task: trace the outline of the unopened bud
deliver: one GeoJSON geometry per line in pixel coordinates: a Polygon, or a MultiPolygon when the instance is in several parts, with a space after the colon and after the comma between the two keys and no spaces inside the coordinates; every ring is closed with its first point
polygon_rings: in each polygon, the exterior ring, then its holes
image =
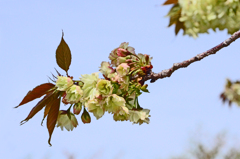
{"type": "Polygon", "coordinates": [[[126,61],[127,63],[131,63],[133,61],[131,59],[127,59],[126,61]]]}
{"type": "Polygon", "coordinates": [[[65,105],[69,104],[69,103],[65,97],[66,97],[66,93],[65,91],[62,99],[62,103],[66,104],[65,105]]]}
{"type": "Polygon", "coordinates": [[[85,107],[83,113],[81,117],[82,121],[84,124],[89,123],[91,122],[91,118],[89,114],[86,110],[85,107]]]}
{"type": "Polygon", "coordinates": [[[141,88],[142,91],[145,92],[149,92],[147,88],[148,86],[148,84],[144,84],[141,88]]]}
{"type": "Polygon", "coordinates": [[[82,103],[76,103],[73,107],[73,113],[77,115],[79,115],[80,111],[81,113],[82,107],[82,103]]]}
{"type": "Polygon", "coordinates": [[[121,57],[124,57],[130,54],[126,49],[118,48],[117,51],[117,55],[121,57]]]}
{"type": "Polygon", "coordinates": [[[149,55],[145,54],[144,54],[146,62],[146,64],[149,64],[149,55]]]}

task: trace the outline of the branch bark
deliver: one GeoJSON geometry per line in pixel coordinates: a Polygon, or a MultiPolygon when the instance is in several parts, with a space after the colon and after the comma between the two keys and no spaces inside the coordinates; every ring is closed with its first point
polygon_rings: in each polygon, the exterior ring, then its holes
{"type": "Polygon", "coordinates": [[[151,72],[149,75],[145,76],[144,76],[142,80],[145,81],[150,80],[151,83],[155,82],[156,80],[171,76],[173,72],[181,68],[184,68],[197,61],[199,61],[208,56],[214,54],[223,48],[228,46],[229,45],[237,39],[240,38],[240,30],[236,32],[231,36],[231,37],[227,39],[223,42],[216,46],[210,49],[209,50],[199,54],[194,57],[193,57],[188,60],[186,60],[182,62],[178,63],[174,63],[172,67],[168,69],[162,71],[158,73],[151,72]]]}

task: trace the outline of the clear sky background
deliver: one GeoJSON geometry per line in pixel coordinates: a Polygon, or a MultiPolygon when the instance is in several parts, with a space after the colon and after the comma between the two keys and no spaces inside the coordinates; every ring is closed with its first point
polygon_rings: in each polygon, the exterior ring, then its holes
{"type": "MultiPolygon", "coordinates": [[[[55,58],[55,51],[60,42],[63,28],[65,35],[64,37],[71,50],[73,58],[69,73],[77,79],[83,74],[97,72],[102,61],[108,61],[109,53],[123,42],[129,42],[130,46],[135,47],[137,53],[150,54],[153,58],[152,62],[154,72],[158,72],[171,67],[173,63],[188,59],[211,48],[228,38],[227,31],[215,32],[210,31],[209,35],[205,34],[196,39],[182,36],[182,30],[178,36],[174,36],[174,27],[167,28],[169,19],[164,17],[172,6],[160,6],[165,1],[155,0],[113,0],[71,1],[60,1],[0,0],[0,23],[0,67],[1,91],[0,150],[1,158],[19,159],[32,158],[36,159],[51,158],[65,158],[65,152],[73,154],[80,159],[96,158],[113,159],[121,158],[130,159],[164,158],[180,154],[187,149],[192,138],[205,138],[210,145],[211,138],[220,132],[225,131],[231,145],[240,146],[238,143],[240,135],[240,109],[235,105],[231,108],[222,104],[219,95],[223,90],[226,77],[235,80],[240,79],[239,68],[240,57],[239,50],[240,39],[233,43],[219,52],[191,65],[187,68],[181,69],[173,73],[171,77],[159,80],[148,86],[151,93],[140,95],[140,105],[151,110],[150,124],[134,125],[129,122],[115,122],[110,114],[105,114],[101,119],[97,120],[92,117],[92,123],[83,125],[78,115],[79,126],[71,132],[56,128],[53,134],[51,147],[47,144],[48,136],[46,124],[40,125],[43,115],[43,110],[21,127],[19,122],[24,119],[38,100],[31,102],[16,109],[12,108],[18,105],[27,92],[37,85],[47,82],[51,72],[56,74],[54,68],[56,68],[63,73],[57,65],[55,58]]],[[[60,109],[66,109],[63,104],[60,109]]]]}

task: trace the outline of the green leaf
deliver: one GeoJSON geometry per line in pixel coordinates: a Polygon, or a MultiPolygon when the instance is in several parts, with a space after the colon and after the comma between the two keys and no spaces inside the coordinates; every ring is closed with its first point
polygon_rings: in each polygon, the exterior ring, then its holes
{"type": "Polygon", "coordinates": [[[175,35],[177,35],[181,28],[184,32],[185,31],[185,27],[183,22],[181,22],[178,20],[176,24],[175,31],[175,35]]]}
{"type": "Polygon", "coordinates": [[[56,60],[59,67],[66,71],[66,73],[68,72],[70,64],[71,64],[71,52],[68,45],[67,44],[63,38],[64,34],[63,32],[62,34],[62,38],[60,43],[56,51],[56,60]]]}
{"type": "Polygon", "coordinates": [[[53,88],[55,85],[51,83],[46,83],[42,84],[34,88],[33,90],[28,92],[27,94],[18,106],[14,107],[16,108],[19,107],[19,106],[27,103],[37,98],[39,98],[45,94],[47,94],[49,90],[53,88]]]}
{"type": "Polygon", "coordinates": [[[57,121],[60,105],[60,101],[61,97],[57,98],[59,99],[54,100],[54,101],[49,111],[47,118],[47,126],[49,134],[49,138],[48,142],[50,146],[52,146],[50,142],[51,141],[51,137],[55,127],[57,121]]]}
{"type": "Polygon", "coordinates": [[[39,101],[35,107],[33,107],[33,108],[30,112],[28,116],[22,121],[20,123],[21,125],[25,123],[30,119],[43,108],[46,104],[50,102],[54,94],[51,92],[51,93],[46,95],[43,99],[39,101]]]}

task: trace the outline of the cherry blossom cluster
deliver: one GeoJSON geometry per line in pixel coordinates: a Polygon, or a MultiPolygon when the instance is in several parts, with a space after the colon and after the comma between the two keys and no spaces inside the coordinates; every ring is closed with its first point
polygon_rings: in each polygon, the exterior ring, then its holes
{"type": "Polygon", "coordinates": [[[88,112],[92,113],[98,120],[107,112],[113,115],[113,119],[116,121],[129,121],[135,124],[149,123],[149,114],[150,110],[141,108],[138,102],[138,97],[144,92],[148,92],[147,87],[147,83],[145,85],[142,77],[151,73],[152,66],[151,63],[151,58],[145,54],[136,54],[133,47],[128,46],[128,43],[124,42],[117,48],[112,51],[109,56],[110,62],[102,62],[99,70],[102,74],[104,78],[99,78],[99,72],[81,75],[80,80],[73,80],[73,78],[69,76],[57,76],[55,87],[55,91],[60,91],[62,95],[62,101],[65,105],[70,104],[69,110],[60,110],[57,121],[57,127],[64,127],[68,130],[73,130],[74,127],[77,127],[78,123],[75,115],[79,115],[83,108],[83,112],[81,118],[83,123],[90,123],[91,119],[88,112]],[[71,111],[71,107],[73,107],[73,111],[71,111]],[[136,76],[138,78],[131,78],[136,76]]]}

